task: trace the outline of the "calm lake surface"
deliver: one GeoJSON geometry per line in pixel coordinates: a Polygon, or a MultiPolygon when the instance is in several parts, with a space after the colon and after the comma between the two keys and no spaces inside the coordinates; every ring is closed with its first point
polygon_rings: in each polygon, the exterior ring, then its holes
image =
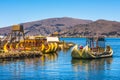
{"type": "MultiPolygon", "coordinates": [[[[49,55],[45,55],[39,58],[30,59],[26,59],[6,61],[0,61],[0,80],[120,80],[120,38],[106,38],[106,44],[110,45],[113,48],[114,52],[113,56],[112,58],[108,58],[89,60],[80,60],[72,59],[71,56],[71,50],[72,48],[68,50],[62,50],[57,53],[49,55]]],[[[85,38],[62,38],[59,40],[63,40],[67,42],[73,42],[77,44],[83,44],[81,45],[85,46],[85,38]]]]}

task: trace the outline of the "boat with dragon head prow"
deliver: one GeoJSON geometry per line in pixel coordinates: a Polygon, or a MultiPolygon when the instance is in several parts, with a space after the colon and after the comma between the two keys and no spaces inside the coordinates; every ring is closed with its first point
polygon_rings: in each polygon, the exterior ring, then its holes
{"type": "Polygon", "coordinates": [[[100,37],[87,37],[86,40],[86,46],[85,47],[76,45],[73,47],[72,52],[71,54],[72,58],[83,59],[94,59],[99,58],[112,57],[113,53],[113,52],[112,48],[108,45],[105,45],[105,38],[102,36],[98,36],[100,37]]]}

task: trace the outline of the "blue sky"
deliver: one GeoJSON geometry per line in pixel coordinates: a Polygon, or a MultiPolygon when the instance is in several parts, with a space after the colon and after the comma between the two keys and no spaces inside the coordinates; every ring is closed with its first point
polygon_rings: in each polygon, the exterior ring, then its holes
{"type": "Polygon", "coordinates": [[[9,26],[15,24],[40,20],[49,18],[62,17],[69,17],[83,19],[95,20],[102,19],[110,20],[115,21],[120,21],[120,0],[0,0],[0,27],[4,27],[9,26]]]}

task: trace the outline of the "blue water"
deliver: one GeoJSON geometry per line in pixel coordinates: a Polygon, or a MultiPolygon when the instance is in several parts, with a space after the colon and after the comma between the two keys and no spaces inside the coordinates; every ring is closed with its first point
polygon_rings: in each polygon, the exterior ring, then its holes
{"type": "MultiPolygon", "coordinates": [[[[45,55],[39,58],[29,59],[14,60],[6,61],[0,61],[0,80],[119,80],[120,78],[120,42],[120,38],[107,38],[106,40],[106,44],[111,46],[113,48],[114,52],[113,57],[111,58],[107,58],[91,60],[76,60],[71,58],[71,49],[58,51],[58,53],[51,55],[45,55]]],[[[63,40],[67,42],[73,42],[84,46],[85,44],[85,38],[62,38],[59,40],[63,41],[63,40]]]]}

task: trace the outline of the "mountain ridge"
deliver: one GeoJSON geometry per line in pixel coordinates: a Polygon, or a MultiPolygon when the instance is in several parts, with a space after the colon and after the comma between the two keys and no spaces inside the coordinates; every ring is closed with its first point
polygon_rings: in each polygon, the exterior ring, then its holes
{"type": "MultiPolygon", "coordinates": [[[[24,23],[22,23],[20,24],[24,26],[25,33],[28,33],[28,35],[37,35],[35,34],[47,35],[52,33],[56,31],[60,32],[61,30],[66,28],[67,27],[71,27],[78,24],[86,24],[92,22],[91,20],[86,20],[73,18],[67,17],[64,17],[60,18],[51,18],[35,21],[24,23]]],[[[0,34],[2,34],[6,33],[6,34],[10,33],[11,26],[9,27],[0,28],[0,34]]]]}
{"type": "MultiPolygon", "coordinates": [[[[24,23],[22,23],[20,24],[24,26],[24,30],[26,35],[36,35],[40,34],[46,36],[55,32],[59,32],[59,36],[70,36],[74,37],[85,36],[90,35],[94,36],[98,35],[109,36],[120,36],[120,22],[107,20],[101,19],[94,21],[90,20],[80,19],[67,17],[64,17],[60,18],[51,18],[35,21],[24,23]]],[[[7,26],[9,27],[1,28],[0,29],[0,34],[6,34],[10,33],[11,26],[7,26]]]]}

